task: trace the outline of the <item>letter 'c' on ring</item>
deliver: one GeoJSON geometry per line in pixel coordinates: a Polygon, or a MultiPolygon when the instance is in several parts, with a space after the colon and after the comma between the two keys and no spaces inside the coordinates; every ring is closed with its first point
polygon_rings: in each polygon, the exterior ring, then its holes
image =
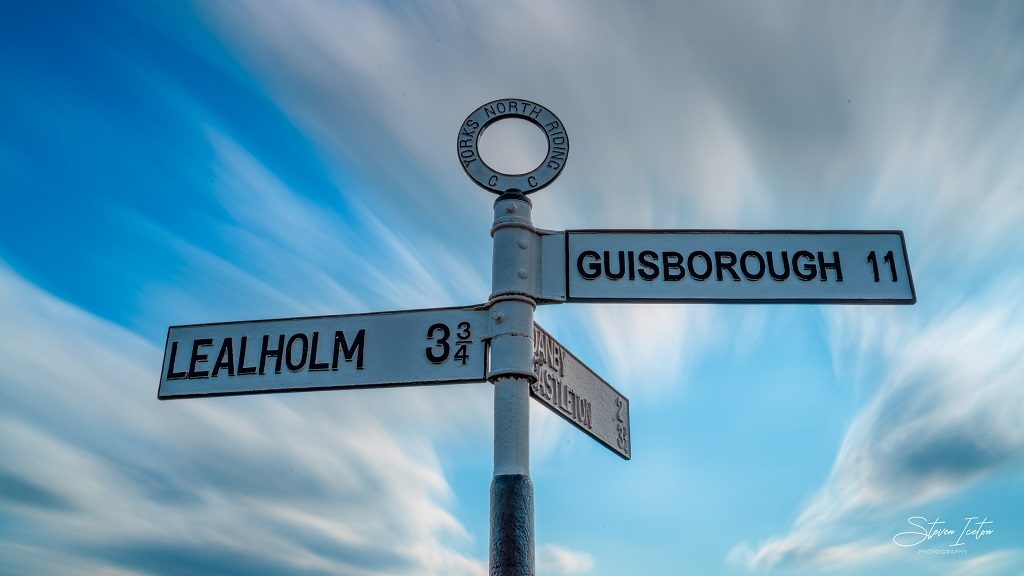
{"type": "Polygon", "coordinates": [[[467,117],[460,130],[457,143],[458,156],[464,170],[475,183],[487,190],[496,194],[519,191],[524,194],[529,194],[545,187],[555,180],[561,172],[567,159],[569,148],[568,138],[564,127],[556,115],[549,110],[531,101],[520,99],[501,99],[484,104],[467,117]],[[495,170],[486,164],[479,155],[478,144],[480,136],[491,124],[506,118],[517,118],[529,121],[541,129],[546,136],[548,148],[544,161],[532,171],[522,174],[506,174],[495,170]]]}

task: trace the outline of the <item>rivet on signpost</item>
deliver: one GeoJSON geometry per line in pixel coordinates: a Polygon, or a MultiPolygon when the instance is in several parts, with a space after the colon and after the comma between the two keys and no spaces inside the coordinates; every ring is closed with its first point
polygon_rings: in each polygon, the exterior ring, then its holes
{"type": "Polygon", "coordinates": [[[462,167],[475,183],[499,196],[495,202],[495,217],[492,229],[493,245],[492,291],[489,303],[495,324],[491,339],[489,379],[494,385],[494,470],[491,488],[490,571],[491,576],[532,576],[535,572],[533,488],[529,473],[529,413],[530,387],[536,380],[534,369],[533,314],[536,305],[534,280],[539,276],[539,245],[531,219],[531,201],[525,196],[550,184],[564,167],[568,152],[568,139],[561,122],[552,112],[533,102],[520,99],[502,99],[482,105],[465,119],[458,137],[457,148],[462,167]],[[544,161],[529,173],[514,175],[498,172],[484,162],[478,152],[479,138],[490,125],[505,118],[520,118],[533,123],[546,133],[548,148],[544,161]]]}

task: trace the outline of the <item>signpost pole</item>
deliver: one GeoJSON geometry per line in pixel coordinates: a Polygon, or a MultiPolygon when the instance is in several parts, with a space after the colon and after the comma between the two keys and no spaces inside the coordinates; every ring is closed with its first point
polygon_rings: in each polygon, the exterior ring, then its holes
{"type": "Polygon", "coordinates": [[[530,385],[535,379],[533,372],[533,314],[536,303],[530,295],[539,273],[539,244],[531,219],[531,202],[520,193],[505,193],[496,200],[494,224],[492,228],[493,246],[492,291],[490,299],[490,314],[493,330],[488,378],[494,385],[494,467],[490,498],[490,551],[489,572],[491,576],[533,576],[535,572],[534,518],[533,488],[529,473],[529,417],[530,385]]]}

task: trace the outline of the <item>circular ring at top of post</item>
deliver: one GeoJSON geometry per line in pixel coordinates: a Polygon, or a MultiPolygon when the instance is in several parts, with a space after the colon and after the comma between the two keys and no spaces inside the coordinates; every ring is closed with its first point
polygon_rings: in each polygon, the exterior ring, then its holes
{"type": "Polygon", "coordinates": [[[569,149],[568,137],[563,125],[556,115],[549,110],[531,101],[520,99],[500,99],[485,104],[477,109],[466,118],[458,134],[457,150],[462,167],[472,180],[485,189],[496,194],[515,193],[529,194],[545,187],[557,178],[565,164],[569,149]],[[529,172],[522,174],[506,174],[493,169],[483,161],[479,154],[478,145],[480,137],[489,125],[506,118],[517,118],[529,121],[542,130],[546,137],[548,146],[547,154],[541,164],[529,172]]]}

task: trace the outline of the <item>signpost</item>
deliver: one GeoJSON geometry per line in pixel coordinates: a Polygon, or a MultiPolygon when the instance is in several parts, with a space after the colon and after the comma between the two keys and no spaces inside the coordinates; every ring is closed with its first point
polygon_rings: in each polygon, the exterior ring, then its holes
{"type": "Polygon", "coordinates": [[[566,349],[535,322],[533,331],[535,380],[531,386],[531,396],[564,419],[626,460],[630,459],[629,410],[629,401],[566,349]]]}
{"type": "MultiPolygon", "coordinates": [[[[842,303],[913,304],[916,300],[902,231],[733,231],[711,230],[619,231],[581,230],[564,232],[565,300],[572,302],[642,302],[646,301],[746,303],[842,303]]],[[[558,259],[558,246],[550,257],[558,259]]]]}
{"type": "Polygon", "coordinates": [[[158,395],[160,399],[261,393],[484,381],[486,349],[483,337],[488,323],[487,310],[443,308],[425,310],[178,326],[169,328],[158,395]]]}
{"type": "Polygon", "coordinates": [[[488,303],[480,306],[170,327],[158,391],[159,399],[296,391],[488,381],[494,385],[494,471],[491,489],[490,575],[534,575],[533,488],[529,473],[529,400],[530,396],[623,458],[631,459],[629,401],[532,321],[535,305],[569,302],[657,302],[913,304],[916,300],[903,234],[898,231],[639,231],[583,230],[559,232],[539,230],[532,225],[530,194],[548,186],[563,170],[570,147],[564,125],[551,111],[524,99],[500,99],[481,106],[466,118],[457,137],[457,153],[464,172],[479,186],[498,195],[494,204],[492,290],[488,303]],[[505,118],[523,119],[543,130],[549,148],[541,164],[526,174],[504,174],[488,166],[478,154],[478,139],[490,125],[505,118]]]}

